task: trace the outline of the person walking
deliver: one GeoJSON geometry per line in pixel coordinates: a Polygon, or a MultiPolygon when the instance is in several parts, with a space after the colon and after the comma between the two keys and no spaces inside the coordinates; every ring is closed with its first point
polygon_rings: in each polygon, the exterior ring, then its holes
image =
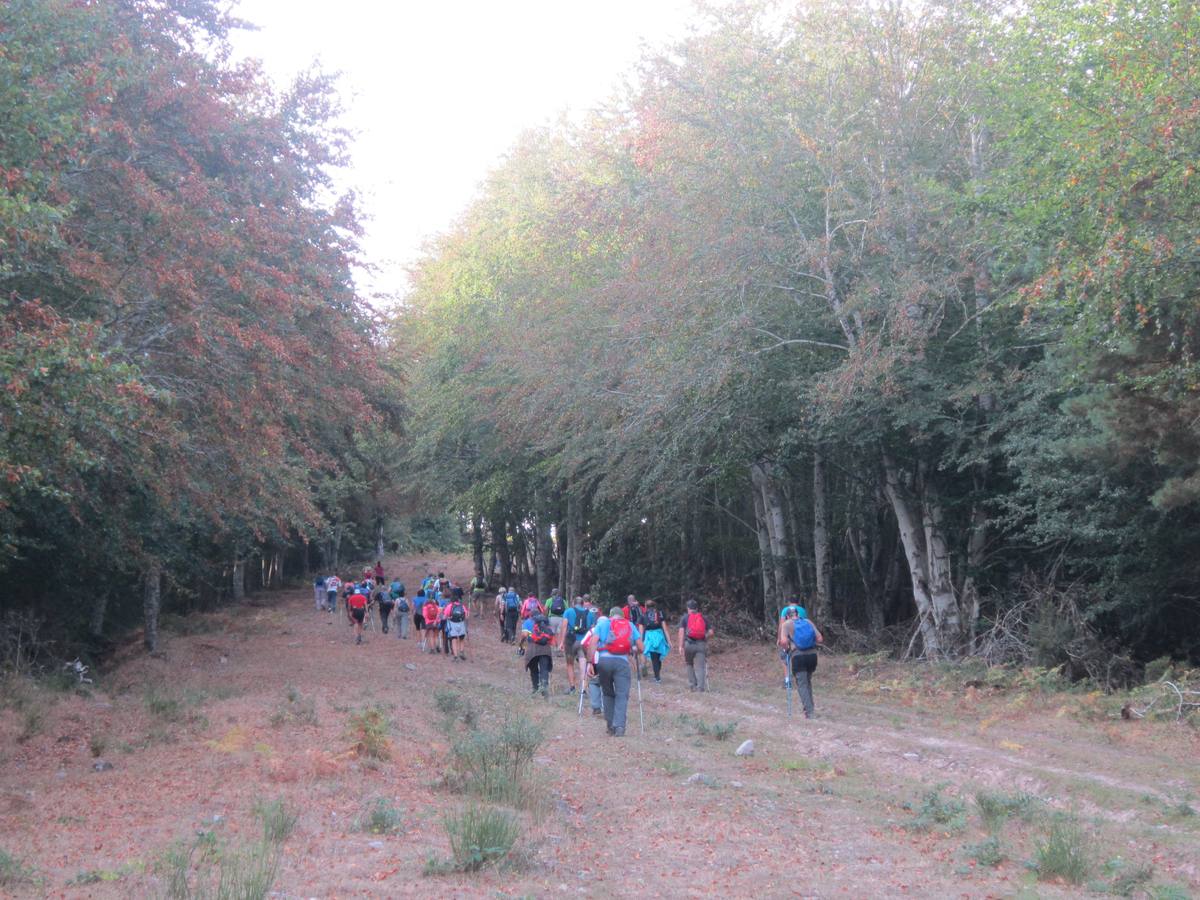
{"type": "Polygon", "coordinates": [[[469,612],[461,597],[452,599],[444,608],[445,632],[448,643],[448,651],[454,661],[466,661],[463,645],[467,634],[467,623],[469,612]]]}
{"type": "Polygon", "coordinates": [[[435,600],[431,596],[426,596],[422,609],[422,621],[423,635],[421,643],[422,652],[440,652],[440,610],[435,600]]]}
{"type": "Polygon", "coordinates": [[[521,604],[519,595],[514,587],[509,587],[503,596],[503,635],[502,640],[508,643],[514,643],[516,639],[516,632],[521,604]]]}
{"type": "Polygon", "coordinates": [[[373,572],[376,583],[381,585],[385,583],[385,573],[381,560],[377,560],[373,572]]]}
{"type": "Polygon", "coordinates": [[[482,617],[484,613],[485,600],[487,591],[487,580],[483,575],[481,571],[477,571],[470,581],[469,585],[471,593],[471,604],[474,612],[478,615],[482,617]]]}
{"type": "Polygon", "coordinates": [[[325,588],[326,592],[325,601],[328,612],[332,613],[336,610],[337,600],[337,594],[341,587],[341,581],[336,574],[328,576],[325,582],[325,588]]]}
{"type": "Polygon", "coordinates": [[[790,626],[785,633],[786,643],[785,650],[789,653],[791,662],[791,676],[799,694],[806,718],[812,718],[814,711],[811,677],[817,666],[817,648],[824,643],[822,634],[816,626],[808,617],[806,610],[800,606],[794,617],[788,620],[790,626]]]}
{"type": "Polygon", "coordinates": [[[356,636],[356,644],[363,644],[363,626],[367,611],[369,600],[364,591],[356,588],[352,594],[347,598],[347,611],[348,617],[354,627],[356,636]]]}
{"type": "Polygon", "coordinates": [[[565,610],[559,629],[558,643],[562,649],[567,667],[568,683],[567,693],[571,694],[576,690],[583,690],[584,686],[577,675],[579,671],[579,663],[583,656],[583,639],[595,623],[595,617],[587,607],[581,597],[577,597],[572,606],[565,610]]]}
{"type": "Polygon", "coordinates": [[[661,683],[661,674],[662,662],[669,654],[670,646],[665,627],[665,621],[662,611],[658,609],[654,600],[648,600],[642,610],[641,622],[643,642],[645,655],[650,659],[655,683],[661,683]]]}
{"type": "Polygon", "coordinates": [[[595,662],[589,666],[589,675],[594,672],[598,678],[604,701],[604,712],[608,735],[621,738],[625,735],[626,717],[632,674],[631,653],[642,648],[641,642],[636,631],[630,622],[624,618],[621,608],[615,606],[610,609],[609,616],[598,620],[590,639],[592,643],[585,652],[595,651],[595,662]]]}
{"type": "Polygon", "coordinates": [[[374,596],[374,600],[378,608],[381,625],[381,632],[385,634],[389,632],[389,618],[395,606],[395,602],[391,595],[390,590],[379,582],[374,596]]]}
{"type": "Polygon", "coordinates": [[[707,644],[713,633],[705,618],[698,610],[697,602],[694,598],[687,601],[687,610],[679,622],[678,631],[678,643],[683,649],[689,680],[689,690],[703,692],[707,689],[707,670],[706,666],[707,644]]]}
{"type": "Polygon", "coordinates": [[[410,627],[410,615],[412,611],[412,605],[406,596],[405,589],[402,583],[394,595],[394,599],[398,639],[408,639],[410,627]]]}
{"type": "Polygon", "coordinates": [[[518,654],[526,660],[525,664],[530,674],[533,697],[541,693],[543,698],[548,700],[550,676],[553,666],[553,658],[552,654],[555,635],[546,616],[541,613],[537,613],[523,622],[519,644],[518,654]]]}
{"type": "Polygon", "coordinates": [[[791,677],[789,639],[794,622],[802,608],[794,597],[781,611],[777,631],[777,644],[779,648],[779,657],[784,668],[785,677],[783,685],[785,690],[791,689],[791,677]]]}
{"type": "Polygon", "coordinates": [[[568,605],[558,588],[556,586],[546,604],[546,610],[552,629],[556,636],[556,645],[561,655],[564,651],[563,643],[560,637],[564,618],[568,605]]]}
{"type": "Polygon", "coordinates": [[[326,591],[326,577],[319,575],[314,580],[315,606],[317,611],[321,611],[324,607],[326,591]]]}

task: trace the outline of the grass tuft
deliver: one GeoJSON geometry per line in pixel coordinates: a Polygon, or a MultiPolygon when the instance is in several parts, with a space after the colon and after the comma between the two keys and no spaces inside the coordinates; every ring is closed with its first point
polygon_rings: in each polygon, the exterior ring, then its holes
{"type": "Polygon", "coordinates": [[[1034,866],[1039,880],[1061,879],[1071,884],[1081,884],[1087,877],[1090,865],[1086,850],[1086,835],[1073,818],[1063,817],[1052,822],[1045,841],[1038,843],[1035,847],[1034,866]]]}
{"type": "Polygon", "coordinates": [[[981,866],[994,867],[999,866],[1007,857],[1004,851],[999,837],[994,834],[977,844],[970,845],[966,848],[967,856],[981,866]]]}
{"type": "Polygon", "coordinates": [[[363,813],[354,823],[355,830],[377,835],[394,834],[400,832],[403,826],[402,814],[384,797],[378,797],[369,803],[363,813]]]}
{"type": "Polygon", "coordinates": [[[278,875],[282,854],[278,844],[265,841],[238,847],[223,846],[210,831],[201,834],[190,844],[180,842],[168,848],[155,868],[166,881],[166,896],[173,900],[266,900],[278,875]]]}
{"type": "Polygon", "coordinates": [[[727,722],[718,722],[710,723],[698,718],[686,714],[680,716],[679,720],[682,725],[691,729],[694,734],[707,737],[711,737],[719,741],[726,741],[735,733],[738,724],[736,720],[727,722]]]}
{"type": "Polygon", "coordinates": [[[306,697],[297,689],[289,685],[285,691],[285,697],[273,712],[270,718],[270,724],[274,727],[280,727],[287,723],[296,723],[315,726],[319,723],[314,698],[306,697]]]}
{"type": "Polygon", "coordinates": [[[989,832],[995,833],[1001,830],[1008,819],[1015,816],[1024,822],[1030,822],[1036,809],[1037,799],[1028,794],[1022,793],[1010,795],[980,791],[975,796],[976,807],[984,825],[989,832]]]}
{"type": "Polygon", "coordinates": [[[489,800],[515,806],[527,806],[533,793],[526,789],[532,766],[534,756],[544,737],[540,729],[527,719],[520,717],[509,718],[497,731],[478,731],[470,733],[454,743],[452,750],[454,767],[459,779],[456,786],[465,792],[489,800]]]}
{"type": "Polygon", "coordinates": [[[447,863],[430,860],[426,867],[426,874],[436,874],[447,871],[472,872],[491,866],[499,865],[507,859],[521,833],[520,825],[512,814],[494,807],[471,804],[443,822],[450,839],[453,860],[447,863]]]}
{"type": "Polygon", "coordinates": [[[298,813],[286,805],[282,797],[271,801],[256,800],[253,806],[253,813],[262,821],[264,841],[271,844],[282,844],[292,833],[298,821],[298,813]]]}
{"type": "Polygon", "coordinates": [[[35,880],[35,870],[13,855],[6,850],[0,848],[0,887],[6,888],[32,884],[35,880]]]}
{"type": "Polygon", "coordinates": [[[921,832],[935,831],[958,831],[966,825],[966,805],[959,799],[942,797],[941,792],[947,785],[938,785],[922,797],[920,804],[914,809],[912,804],[905,804],[905,808],[912,810],[916,816],[908,826],[910,830],[921,832]]]}
{"type": "Polygon", "coordinates": [[[350,737],[355,742],[358,754],[372,759],[383,760],[391,759],[391,743],[389,737],[392,725],[390,720],[383,709],[377,706],[372,706],[355,712],[350,715],[347,728],[350,737]]]}

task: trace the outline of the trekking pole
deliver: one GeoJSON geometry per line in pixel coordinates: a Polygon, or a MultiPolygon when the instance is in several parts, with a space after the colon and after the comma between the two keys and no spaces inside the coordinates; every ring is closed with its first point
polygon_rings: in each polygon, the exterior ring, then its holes
{"type": "Polygon", "coordinates": [[[644,720],[642,698],[642,692],[640,678],[640,665],[635,667],[637,687],[639,715],[640,734],[644,737],[644,720]]]}
{"type": "Polygon", "coordinates": [[[787,653],[787,677],[786,681],[787,685],[787,699],[788,717],[792,718],[792,683],[793,675],[792,658],[793,652],[790,648],[787,653]]]}
{"type": "Polygon", "coordinates": [[[581,660],[579,666],[579,700],[577,716],[581,717],[585,694],[588,690],[586,675],[586,664],[581,660]]]}

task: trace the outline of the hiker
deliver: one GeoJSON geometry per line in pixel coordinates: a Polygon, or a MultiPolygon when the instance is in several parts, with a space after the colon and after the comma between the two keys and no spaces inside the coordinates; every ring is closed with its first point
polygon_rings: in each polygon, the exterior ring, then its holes
{"type": "Polygon", "coordinates": [[[377,560],[373,572],[376,583],[381,585],[385,583],[385,575],[381,560],[377,560]]]}
{"type": "Polygon", "coordinates": [[[369,602],[367,595],[361,590],[356,587],[347,599],[347,612],[348,618],[354,626],[356,635],[356,644],[363,644],[363,627],[369,602]]]}
{"type": "Polygon", "coordinates": [[[390,590],[384,587],[382,582],[379,582],[373,598],[378,607],[381,624],[381,632],[385,634],[389,632],[389,617],[394,607],[395,602],[391,595],[390,590]]]}
{"type": "Polygon", "coordinates": [[[441,652],[439,641],[440,621],[440,611],[436,602],[432,597],[426,596],[422,609],[423,625],[423,635],[420,649],[424,652],[441,652]]]}
{"type": "Polygon", "coordinates": [[[553,667],[552,653],[555,635],[545,614],[537,613],[523,622],[518,651],[518,655],[525,658],[532,685],[532,695],[536,697],[540,691],[542,698],[548,700],[550,675],[553,667]]]}
{"type": "Polygon", "coordinates": [[[347,578],[343,583],[342,597],[343,607],[347,609],[347,616],[348,614],[348,601],[349,597],[357,588],[356,584],[353,580],[352,576],[348,576],[347,578]]]}
{"type": "Polygon", "coordinates": [[[415,633],[421,640],[422,651],[424,648],[424,628],[423,609],[426,599],[425,591],[421,588],[415,596],[413,606],[413,622],[415,633]]]}
{"type": "Polygon", "coordinates": [[[406,596],[403,583],[396,589],[398,582],[392,582],[393,590],[393,598],[395,607],[398,639],[408,639],[410,622],[409,615],[412,609],[412,605],[406,596]]]}
{"type": "Polygon", "coordinates": [[[326,589],[326,577],[319,575],[314,580],[315,606],[317,611],[323,610],[325,601],[326,589]]]}
{"type": "Polygon", "coordinates": [[[393,578],[390,583],[389,588],[392,598],[395,599],[404,594],[406,590],[404,583],[398,578],[393,578]]]}
{"type": "MultiPolygon", "coordinates": [[[[643,608],[637,600],[635,595],[631,594],[626,597],[626,603],[622,611],[624,616],[633,626],[644,640],[644,630],[642,623],[643,608]]],[[[641,674],[645,675],[644,660],[636,653],[632,659],[635,665],[639,666],[641,674]]]]}
{"type": "Polygon", "coordinates": [[[579,661],[583,655],[583,638],[595,624],[595,617],[584,603],[582,597],[577,597],[573,605],[566,610],[561,620],[558,642],[563,651],[567,668],[568,682],[567,695],[578,689],[582,691],[583,687],[576,675],[579,661]]]}
{"type": "Polygon", "coordinates": [[[689,681],[689,689],[693,691],[704,692],[707,686],[706,668],[707,642],[712,635],[712,630],[704,617],[698,610],[697,602],[694,598],[687,601],[687,610],[679,622],[678,631],[678,643],[683,649],[685,662],[687,666],[689,681]]]}
{"type": "Polygon", "coordinates": [[[785,690],[791,687],[789,656],[789,647],[788,642],[794,622],[802,608],[794,598],[781,610],[777,631],[777,644],[779,648],[779,657],[784,668],[785,675],[783,686],[785,690]]]}
{"type": "Polygon", "coordinates": [[[335,573],[327,578],[325,583],[326,593],[326,607],[330,613],[335,612],[337,601],[337,594],[341,587],[341,581],[335,573]]]}
{"type": "Polygon", "coordinates": [[[510,643],[516,642],[516,629],[520,611],[521,603],[519,595],[514,587],[509,587],[503,596],[503,641],[510,643]]]}
{"type": "Polygon", "coordinates": [[[445,591],[439,590],[436,595],[436,601],[439,608],[441,640],[441,652],[449,656],[451,649],[448,625],[447,611],[452,601],[448,590],[445,591]]]}
{"type": "Polygon", "coordinates": [[[520,610],[520,619],[524,621],[531,618],[536,615],[545,615],[546,611],[536,596],[532,594],[525,598],[520,610]]]}
{"type": "Polygon", "coordinates": [[[439,571],[437,575],[437,589],[448,595],[450,583],[444,572],[439,571]]]}
{"type": "Polygon", "coordinates": [[[624,618],[621,608],[613,606],[608,617],[598,619],[586,651],[589,657],[589,676],[593,671],[598,678],[604,701],[604,712],[608,735],[622,738],[625,733],[626,717],[632,674],[630,655],[635,649],[641,650],[642,644],[637,632],[629,621],[624,618]]]}
{"type": "Polygon", "coordinates": [[[806,610],[800,606],[794,616],[788,620],[791,626],[783,636],[786,640],[783,646],[790,656],[791,664],[791,672],[804,709],[805,718],[812,718],[814,706],[811,684],[811,677],[817,666],[817,647],[824,643],[822,634],[808,618],[806,610]]]}
{"type": "Polygon", "coordinates": [[[467,632],[467,621],[469,612],[461,597],[452,598],[445,608],[443,615],[445,626],[444,632],[446,636],[447,650],[453,660],[458,661],[466,661],[463,646],[467,632]]]}
{"type": "Polygon", "coordinates": [[[653,600],[648,600],[642,609],[641,628],[645,654],[650,659],[655,683],[661,683],[661,672],[662,662],[669,654],[670,646],[665,627],[664,615],[653,600]]]}
{"type": "Polygon", "coordinates": [[[546,603],[546,609],[552,629],[556,636],[556,645],[561,655],[563,651],[563,644],[560,637],[564,616],[569,605],[556,586],[552,592],[546,603]]]}
{"type": "Polygon", "coordinates": [[[477,615],[483,616],[484,611],[484,605],[487,588],[487,579],[483,576],[482,571],[477,571],[471,580],[469,585],[471,592],[471,604],[477,615]]]}

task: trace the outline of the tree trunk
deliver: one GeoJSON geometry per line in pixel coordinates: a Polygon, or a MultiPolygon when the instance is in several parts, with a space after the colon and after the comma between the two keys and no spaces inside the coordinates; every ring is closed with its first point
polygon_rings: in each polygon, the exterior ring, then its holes
{"type": "Polygon", "coordinates": [[[932,658],[947,656],[955,652],[961,636],[957,599],[950,576],[950,556],[942,529],[940,505],[922,467],[910,491],[894,461],[885,452],[883,459],[885,474],[885,490],[897,520],[901,541],[909,567],[914,599],[920,619],[920,627],[926,656],[932,658]]]}
{"type": "Polygon", "coordinates": [[[480,577],[490,578],[490,571],[485,573],[484,564],[484,543],[482,529],[482,517],[475,513],[472,517],[472,546],[475,574],[480,577]]]}
{"type": "Polygon", "coordinates": [[[583,542],[581,502],[572,495],[568,495],[568,559],[567,563],[568,577],[568,586],[567,599],[573,599],[582,593],[583,574],[582,569],[582,546],[583,542]]]}
{"type": "Polygon", "coordinates": [[[554,538],[556,547],[557,567],[557,584],[560,594],[567,597],[567,560],[566,531],[563,521],[559,520],[555,525],[554,532],[554,538]]]}
{"type": "Polygon", "coordinates": [[[502,517],[492,522],[492,538],[494,550],[500,563],[502,584],[506,586],[513,586],[513,573],[507,538],[507,523],[502,517]]]}
{"type": "Polygon", "coordinates": [[[794,587],[788,562],[787,518],[782,493],[775,477],[773,464],[764,461],[753,464],[751,468],[752,480],[757,482],[762,499],[771,559],[771,566],[777,601],[781,605],[794,595],[794,587]]]}
{"type": "Polygon", "coordinates": [[[103,634],[106,612],[111,592],[106,588],[98,594],[90,610],[89,629],[90,636],[101,637],[103,634]]]}
{"type": "Polygon", "coordinates": [[[242,603],[245,598],[245,562],[240,553],[235,555],[233,563],[231,581],[232,599],[234,603],[242,603]]]}
{"type": "Polygon", "coordinates": [[[762,581],[764,619],[768,627],[773,627],[782,605],[778,600],[773,579],[773,567],[771,563],[771,551],[764,503],[761,492],[752,480],[752,495],[754,503],[756,530],[760,556],[760,566],[762,581]]]}
{"type": "Polygon", "coordinates": [[[535,555],[537,591],[539,598],[545,598],[549,596],[551,591],[551,573],[553,545],[549,515],[535,521],[536,535],[535,555]]]}
{"type": "Polygon", "coordinates": [[[161,604],[161,586],[162,568],[160,563],[154,562],[149,565],[145,578],[143,610],[144,616],[144,646],[151,653],[157,652],[158,642],[158,623],[161,604]]]}
{"type": "Polygon", "coordinates": [[[819,443],[813,450],[813,548],[814,554],[815,588],[813,603],[813,615],[817,622],[828,622],[832,616],[832,584],[829,516],[824,454],[819,443]]]}
{"type": "Polygon", "coordinates": [[[384,533],[385,527],[385,521],[382,515],[377,519],[376,560],[382,560],[385,554],[385,537],[384,533]]]}

